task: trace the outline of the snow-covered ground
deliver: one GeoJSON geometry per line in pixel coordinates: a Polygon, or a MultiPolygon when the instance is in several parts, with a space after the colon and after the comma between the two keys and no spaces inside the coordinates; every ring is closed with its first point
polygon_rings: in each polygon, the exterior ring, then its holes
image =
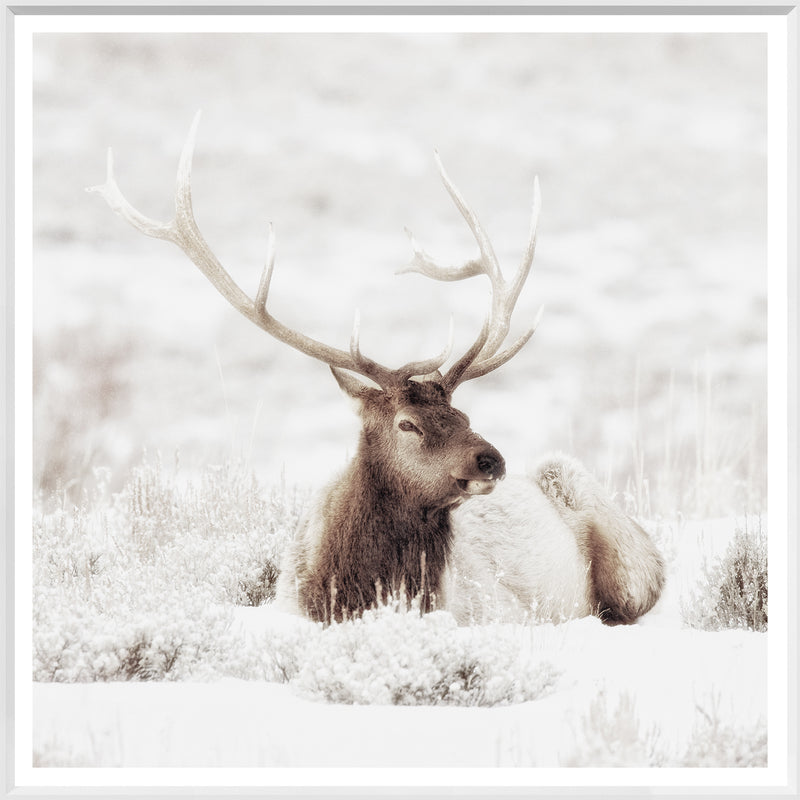
{"type": "MultiPolygon", "coordinates": [[[[560,672],[555,688],[539,700],[489,708],[332,704],[305,698],[285,684],[227,679],[212,683],[37,683],[34,693],[34,751],[46,757],[43,766],[142,767],[530,767],[766,766],[766,635],[745,631],[707,632],[651,625],[606,629],[595,617],[555,626],[536,627],[525,632],[528,644],[560,672]]],[[[247,613],[264,617],[262,610],[247,613]]]]}
{"type": "Polygon", "coordinates": [[[458,628],[444,611],[425,618],[389,609],[369,620],[326,629],[267,606],[231,609],[231,632],[242,649],[265,653],[292,639],[301,641],[302,667],[289,680],[216,678],[208,681],[35,683],[33,693],[34,764],[49,767],[565,767],[766,767],[767,750],[767,633],[744,630],[705,631],[685,626],[685,609],[704,582],[705,564],[715,563],[726,550],[735,521],[721,520],[680,530],[681,556],[670,560],[667,587],[655,608],[635,625],[607,627],[594,617],[555,624],[502,624],[458,628]],[[496,674],[487,676],[479,708],[414,699],[405,689],[401,705],[391,704],[392,692],[407,679],[396,677],[402,668],[430,699],[437,677],[431,673],[457,657],[456,644],[464,641],[476,662],[495,666],[496,674]],[[491,687],[508,667],[517,692],[502,684],[493,699],[491,687]],[[418,656],[433,640],[442,650],[437,661],[418,656]],[[506,651],[496,662],[486,648],[506,651]]]}

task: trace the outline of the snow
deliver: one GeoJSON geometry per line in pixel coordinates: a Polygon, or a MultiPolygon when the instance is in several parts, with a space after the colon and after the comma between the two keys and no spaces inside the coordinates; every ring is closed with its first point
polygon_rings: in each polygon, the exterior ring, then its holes
{"type": "Polygon", "coordinates": [[[242,607],[242,579],[253,579],[265,557],[273,559],[298,519],[303,500],[284,485],[266,492],[246,473],[230,467],[212,468],[197,482],[147,462],[135,470],[122,494],[99,497],[79,508],[46,512],[34,527],[34,664],[39,680],[31,684],[33,774],[41,781],[101,780],[104,768],[114,769],[114,780],[148,781],[148,770],[212,770],[246,769],[267,785],[288,774],[303,783],[306,769],[401,770],[400,784],[415,771],[534,769],[748,767],[751,775],[767,765],[767,728],[778,724],[769,696],[768,633],[740,629],[707,631],[687,627],[685,610],[741,530],[765,531],[766,517],[647,523],[667,562],[667,585],[657,605],[634,625],[610,627],[593,617],[552,624],[494,622],[460,628],[445,610],[425,615],[388,607],[329,628],[271,607],[242,607]]]}
{"type": "MultiPolygon", "coordinates": [[[[767,634],[743,630],[706,632],[683,627],[679,577],[702,561],[705,538],[699,535],[696,550],[683,549],[688,558],[671,564],[667,589],[656,607],[635,625],[609,627],[592,617],[554,625],[500,625],[458,629],[465,636],[487,635],[499,648],[515,641],[520,653],[550,666],[557,679],[534,701],[489,707],[399,706],[382,701],[379,692],[357,704],[322,703],[301,679],[283,685],[269,681],[224,679],[208,682],[36,683],[33,694],[34,751],[48,767],[348,767],[417,768],[613,766],[683,766],[699,740],[713,739],[711,727],[729,737],[767,736],[767,634]]],[[[233,629],[251,643],[266,642],[270,634],[297,634],[311,642],[317,636],[322,657],[337,651],[323,646],[319,625],[266,607],[234,609],[233,629]]],[[[369,634],[377,647],[397,645],[375,621],[369,634]]],[[[415,615],[390,612],[411,626],[421,624],[415,615]]],[[[375,654],[362,663],[380,676],[375,654]]]]}
{"type": "MultiPolygon", "coordinates": [[[[698,722],[697,706],[744,732],[765,725],[766,697],[766,635],[742,631],[718,633],[672,630],[654,624],[609,629],[593,618],[530,630],[531,647],[546,655],[562,673],[556,690],[544,698],[528,703],[493,708],[403,707],[388,705],[340,705],[316,702],[297,695],[288,685],[228,679],[213,683],[160,683],[36,684],[34,691],[34,751],[62,752],[71,766],[178,767],[507,767],[607,766],[581,762],[592,704],[600,696],[613,711],[624,697],[633,698],[633,709],[642,732],[656,725],[659,749],[666,759],[684,755],[698,722]]],[[[612,753],[624,766],[630,750],[612,753]]]]}

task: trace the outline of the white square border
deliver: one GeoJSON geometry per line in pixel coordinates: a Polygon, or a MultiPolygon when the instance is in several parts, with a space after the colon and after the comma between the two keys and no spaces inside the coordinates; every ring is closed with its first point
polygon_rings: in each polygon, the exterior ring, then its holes
{"type": "MultiPolygon", "coordinates": [[[[606,14],[599,12],[579,15],[483,14],[390,15],[321,13],[316,15],[230,14],[52,14],[18,13],[14,18],[14,72],[15,209],[14,264],[32,264],[31,215],[32,124],[31,71],[34,32],[387,32],[391,31],[558,32],[764,32],[768,38],[769,163],[768,280],[769,311],[768,338],[770,565],[771,621],[769,639],[769,768],[743,771],[723,769],[642,770],[638,769],[485,769],[476,770],[426,769],[315,769],[34,769],[31,764],[31,719],[18,713],[31,707],[31,683],[21,680],[15,687],[15,739],[15,784],[20,787],[101,786],[171,787],[188,786],[227,787],[285,786],[348,787],[588,787],[592,786],[659,787],[776,787],[787,784],[788,659],[789,653],[788,623],[789,571],[792,562],[786,558],[787,541],[775,533],[789,530],[789,482],[786,468],[790,454],[787,403],[789,388],[789,277],[788,221],[789,163],[787,158],[789,17],[775,14],[642,14],[606,14]]],[[[31,450],[15,448],[15,529],[16,537],[15,671],[18,676],[30,675],[31,619],[30,535],[31,450]]],[[[31,339],[18,333],[31,330],[32,298],[30,270],[16,269],[14,288],[15,435],[17,443],[31,441],[31,339]]]]}

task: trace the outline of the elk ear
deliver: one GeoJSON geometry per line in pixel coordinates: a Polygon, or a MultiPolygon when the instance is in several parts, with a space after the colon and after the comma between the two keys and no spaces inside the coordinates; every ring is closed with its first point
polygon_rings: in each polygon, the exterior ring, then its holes
{"type": "Polygon", "coordinates": [[[360,381],[347,371],[336,367],[331,366],[330,369],[339,386],[348,396],[357,401],[361,401],[364,395],[369,388],[368,386],[360,381]]]}

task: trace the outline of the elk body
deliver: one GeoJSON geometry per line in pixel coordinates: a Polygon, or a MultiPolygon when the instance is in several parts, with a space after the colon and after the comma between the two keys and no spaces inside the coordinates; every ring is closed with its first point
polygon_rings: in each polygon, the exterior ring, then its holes
{"type": "Polygon", "coordinates": [[[274,238],[271,228],[267,263],[254,301],[236,285],[203,239],[192,214],[190,176],[198,116],[195,120],[179,163],[174,220],[163,225],[142,215],[125,200],[114,179],[110,150],[106,184],[90,189],[101,193],[111,208],[141,232],[176,243],[237,310],[276,339],[329,365],[341,389],[355,401],[363,422],[357,451],[347,468],[317,495],[282,563],[277,602],[319,621],[342,620],[391,597],[418,598],[422,609],[449,608],[460,622],[535,615],[558,619],[595,613],[608,622],[632,622],[655,604],[663,585],[663,563],[649,536],[637,523],[617,509],[586,470],[568,457],[551,457],[528,478],[504,480],[507,466],[497,449],[471,430],[467,416],[452,406],[452,394],[461,383],[485,375],[510,360],[530,338],[538,323],[504,350],[512,313],[533,261],[540,201],[537,181],[530,234],[521,264],[512,281],[505,281],[489,239],[473,213],[436,158],[444,184],[477,240],[480,256],[460,267],[441,267],[412,241],[415,256],[407,269],[437,280],[458,280],[484,274],[490,279],[492,298],[484,326],[473,345],[445,371],[453,339],[439,356],[390,369],[361,354],[357,315],[348,351],[331,347],[283,325],[266,308],[274,259],[274,238]]]}

